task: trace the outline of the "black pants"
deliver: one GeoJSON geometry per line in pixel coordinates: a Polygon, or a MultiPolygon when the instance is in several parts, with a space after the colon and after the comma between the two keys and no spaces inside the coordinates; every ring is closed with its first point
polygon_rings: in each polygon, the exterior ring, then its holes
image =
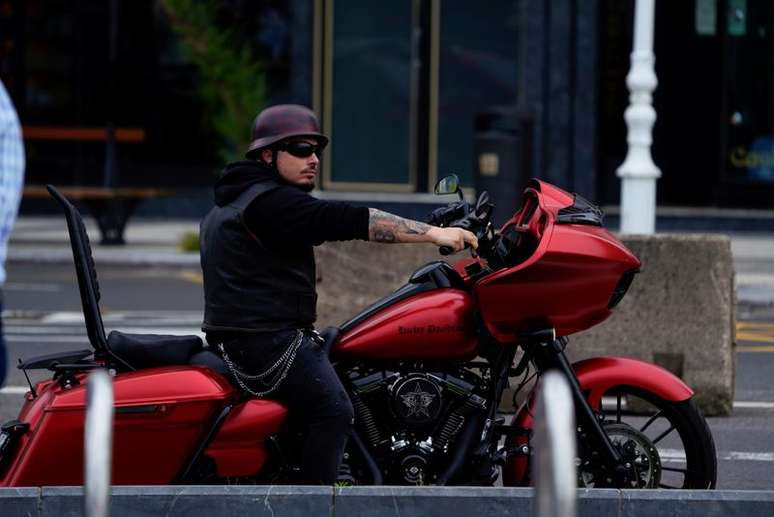
{"type": "MultiPolygon", "coordinates": [[[[354,416],[353,407],[345,390],[320,343],[307,334],[303,339],[290,370],[278,389],[266,397],[286,403],[294,419],[302,422],[307,431],[303,451],[300,483],[330,485],[335,482],[347,439],[353,423],[354,416]]],[[[225,349],[231,359],[246,373],[255,373],[264,370],[279,358],[294,338],[296,330],[268,334],[233,336],[223,340],[225,349]]],[[[251,389],[262,388],[251,385],[251,389]]]]}

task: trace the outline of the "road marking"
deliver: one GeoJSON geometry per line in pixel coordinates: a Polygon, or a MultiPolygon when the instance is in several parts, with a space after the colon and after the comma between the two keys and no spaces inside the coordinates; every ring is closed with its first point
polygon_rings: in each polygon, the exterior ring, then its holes
{"type": "Polygon", "coordinates": [[[766,328],[774,330],[774,323],[765,321],[737,321],[737,329],[758,328],[766,328]]]}
{"type": "Polygon", "coordinates": [[[733,401],[733,407],[736,408],[764,409],[774,409],[774,402],[769,402],[747,401],[733,401]]]}
{"type": "Polygon", "coordinates": [[[736,337],[737,341],[744,341],[766,343],[770,343],[774,342],[774,336],[769,336],[745,332],[743,333],[737,333],[736,337]]]}
{"type": "MultiPolygon", "coordinates": [[[[769,462],[774,461],[774,453],[768,452],[752,452],[730,451],[718,453],[717,459],[725,461],[746,461],[769,462]]],[[[666,449],[658,449],[659,457],[666,462],[686,462],[686,456],[684,450],[666,449]]]]}
{"type": "Polygon", "coordinates": [[[193,283],[203,284],[203,277],[202,273],[194,272],[196,271],[181,271],[178,276],[183,279],[193,283]]]}
{"type": "Polygon", "coordinates": [[[767,353],[774,352],[774,323],[765,321],[739,321],[736,325],[736,342],[761,343],[767,344],[770,346],[737,346],[735,350],[739,353],[767,353]]]}
{"type": "Polygon", "coordinates": [[[774,453],[737,452],[732,451],[718,456],[718,459],[723,460],[734,460],[767,462],[774,461],[774,453]]]}
{"type": "MultiPolygon", "coordinates": [[[[151,320],[155,322],[161,320],[168,321],[172,324],[178,323],[182,324],[193,323],[197,325],[201,324],[203,313],[199,311],[134,311],[128,310],[111,312],[107,311],[102,315],[104,322],[123,322],[131,320],[151,320]]],[[[82,312],[78,311],[59,311],[44,315],[40,318],[40,322],[44,324],[59,323],[69,324],[84,323],[84,317],[82,312]]]]}
{"type": "Polygon", "coordinates": [[[84,344],[88,343],[88,338],[86,335],[78,336],[73,335],[71,336],[42,336],[38,335],[16,336],[11,336],[5,335],[6,342],[13,343],[84,343],[84,344]]]}
{"type": "Polygon", "coordinates": [[[751,273],[737,273],[736,277],[737,285],[744,287],[766,287],[774,285],[774,276],[769,274],[751,273]]]}
{"type": "Polygon", "coordinates": [[[767,353],[774,352],[774,345],[769,346],[736,346],[736,353],[767,353]]]}
{"type": "Polygon", "coordinates": [[[9,282],[4,285],[4,290],[11,291],[41,292],[58,292],[62,290],[61,285],[56,284],[34,283],[23,283],[9,282]]]}
{"type": "Polygon", "coordinates": [[[7,386],[0,389],[0,394],[25,394],[29,391],[29,387],[23,386],[7,386]]]}

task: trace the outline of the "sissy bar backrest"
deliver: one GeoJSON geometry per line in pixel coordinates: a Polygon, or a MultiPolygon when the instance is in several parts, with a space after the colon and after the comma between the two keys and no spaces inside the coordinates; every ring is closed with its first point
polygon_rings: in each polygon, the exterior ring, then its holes
{"type": "Polygon", "coordinates": [[[89,239],[81,216],[77,209],[52,185],[46,185],[47,190],[62,207],[66,218],[78,282],[83,311],[89,340],[96,353],[102,355],[109,354],[103,323],[99,307],[100,293],[95,266],[89,239]]]}

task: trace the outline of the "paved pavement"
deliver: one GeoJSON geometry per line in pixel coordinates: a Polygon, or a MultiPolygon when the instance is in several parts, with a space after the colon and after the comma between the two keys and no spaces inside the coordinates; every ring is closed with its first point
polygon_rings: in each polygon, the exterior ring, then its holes
{"type": "MultiPolygon", "coordinates": [[[[86,218],[84,222],[92,244],[95,260],[99,263],[134,265],[144,264],[197,266],[199,262],[198,253],[184,252],[180,249],[181,240],[186,233],[198,232],[198,222],[190,220],[173,221],[135,218],[127,225],[125,236],[127,244],[107,246],[99,244],[100,236],[96,223],[90,218],[86,218]]],[[[72,263],[72,253],[69,246],[69,237],[64,217],[22,217],[17,221],[10,239],[8,260],[15,262],[33,262],[72,263]]]]}

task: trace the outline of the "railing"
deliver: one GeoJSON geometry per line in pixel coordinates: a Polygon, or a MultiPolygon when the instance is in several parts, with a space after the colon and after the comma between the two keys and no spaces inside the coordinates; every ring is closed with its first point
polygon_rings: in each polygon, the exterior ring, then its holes
{"type": "Polygon", "coordinates": [[[536,516],[541,517],[575,517],[577,492],[576,453],[574,408],[570,388],[566,379],[559,372],[549,371],[542,378],[535,416],[534,438],[535,454],[533,465],[533,477],[536,487],[536,516]]]}
{"type": "Polygon", "coordinates": [[[108,517],[110,509],[110,498],[112,451],[113,401],[112,381],[109,375],[103,370],[96,370],[89,376],[87,388],[87,407],[84,438],[84,463],[85,467],[84,478],[84,496],[85,516],[90,517],[108,517]]]}

